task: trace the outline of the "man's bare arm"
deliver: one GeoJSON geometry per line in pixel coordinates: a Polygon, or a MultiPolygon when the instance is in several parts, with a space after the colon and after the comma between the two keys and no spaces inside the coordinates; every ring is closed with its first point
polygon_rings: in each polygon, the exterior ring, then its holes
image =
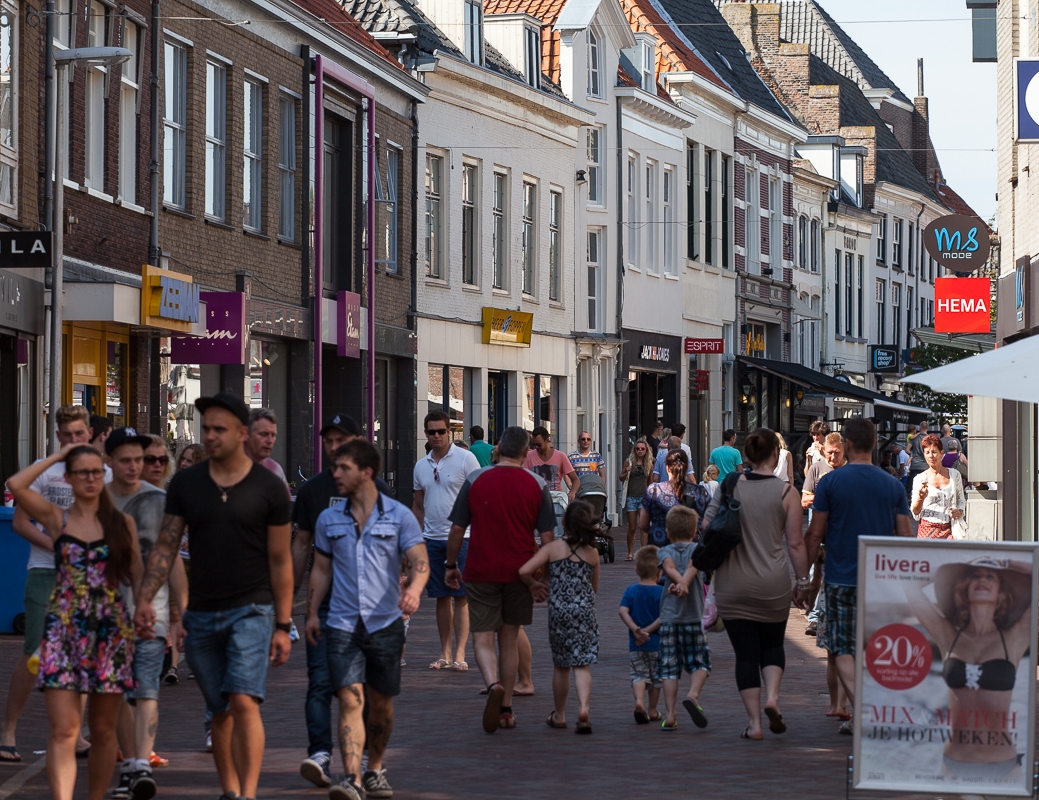
{"type": "Polygon", "coordinates": [[[12,527],[14,531],[31,544],[46,550],[53,550],[53,541],[50,535],[45,531],[41,531],[33,522],[29,514],[20,506],[15,506],[12,527]]]}
{"type": "Polygon", "coordinates": [[[302,528],[298,528],[291,544],[293,576],[293,598],[297,595],[301,587],[307,567],[310,561],[313,539],[313,533],[302,528]]]}
{"type": "Polygon", "coordinates": [[[179,552],[179,547],[185,525],[183,517],[166,514],[157,539],[150,553],[141,586],[138,602],[151,602],[157,592],[167,581],[179,552]]]}

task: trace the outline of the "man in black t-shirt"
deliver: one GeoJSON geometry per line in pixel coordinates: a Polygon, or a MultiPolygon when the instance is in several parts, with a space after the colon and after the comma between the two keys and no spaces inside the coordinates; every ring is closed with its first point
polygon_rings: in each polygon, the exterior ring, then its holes
{"type": "MultiPolygon", "coordinates": [[[[319,611],[322,635],[315,645],[306,642],[308,678],[305,713],[308,736],[308,754],[299,771],[303,777],[318,786],[327,787],[332,783],[329,767],[332,749],[331,706],[333,695],[332,684],[327,659],[325,628],[329,605],[330,592],[324,599],[319,611]]],[[[341,505],[346,499],[337,491],[332,465],[305,481],[300,489],[293,510],[293,521],[298,526],[292,544],[294,595],[300,590],[312,554],[314,534],[317,519],[324,510],[341,505]]],[[[346,414],[336,414],[327,420],[320,432],[327,461],[334,466],[334,453],[342,445],[362,435],[361,427],[354,418],[346,414]]],[[[375,478],[376,487],[381,494],[390,495],[389,487],[379,478],[375,478]]]]}
{"type": "Polygon", "coordinates": [[[240,397],[223,392],[195,400],[202,415],[203,442],[209,459],[176,474],[168,487],[163,527],[149,557],[138,599],[135,621],[140,638],[154,637],[155,612],[152,600],[175,560],[185,525],[190,529],[189,547],[191,559],[188,608],[181,629],[187,634],[185,654],[213,717],[212,730],[214,760],[226,800],[255,800],[263,754],[263,728],[259,707],[264,698],[267,664],[281,665],[289,658],[292,598],[290,500],[279,478],[251,460],[242,447],[248,435],[249,411],[240,397]]]}

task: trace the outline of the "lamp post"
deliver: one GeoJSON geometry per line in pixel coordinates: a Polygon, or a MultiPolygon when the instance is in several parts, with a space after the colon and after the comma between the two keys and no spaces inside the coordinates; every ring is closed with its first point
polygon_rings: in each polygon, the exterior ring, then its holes
{"type": "Polygon", "coordinates": [[[65,153],[63,148],[65,132],[65,116],[64,109],[67,93],[67,84],[64,77],[66,67],[80,63],[86,66],[113,66],[127,61],[133,54],[127,48],[105,47],[91,47],[56,51],[54,55],[55,77],[57,84],[57,124],[55,152],[52,231],[54,236],[51,293],[49,416],[48,423],[51,445],[54,450],[58,450],[56,412],[60,405],[62,358],[63,238],[65,229],[63,180],[65,153]]]}

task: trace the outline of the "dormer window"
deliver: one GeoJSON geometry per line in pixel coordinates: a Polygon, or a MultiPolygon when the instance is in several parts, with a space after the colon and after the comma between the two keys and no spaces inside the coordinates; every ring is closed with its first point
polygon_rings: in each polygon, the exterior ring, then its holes
{"type": "Polygon", "coordinates": [[[864,160],[866,153],[865,148],[857,146],[848,146],[840,148],[840,171],[839,176],[842,190],[852,201],[857,207],[861,208],[864,200],[864,160]]]}
{"type": "Polygon", "coordinates": [[[586,49],[587,55],[587,94],[591,97],[602,97],[601,62],[601,40],[592,28],[588,28],[586,49]]]}
{"type": "Polygon", "coordinates": [[[524,70],[526,82],[534,88],[540,88],[540,34],[538,29],[533,27],[524,27],[524,70]]]}
{"type": "Polygon", "coordinates": [[[464,21],[464,33],[465,37],[464,55],[472,64],[483,65],[483,9],[481,3],[473,0],[465,0],[464,9],[465,16],[464,21]]]}
{"type": "Polygon", "coordinates": [[[643,90],[654,93],[656,92],[656,51],[657,43],[655,37],[647,34],[636,34],[637,46],[636,50],[637,60],[636,66],[639,71],[641,79],[640,83],[643,90]]]}

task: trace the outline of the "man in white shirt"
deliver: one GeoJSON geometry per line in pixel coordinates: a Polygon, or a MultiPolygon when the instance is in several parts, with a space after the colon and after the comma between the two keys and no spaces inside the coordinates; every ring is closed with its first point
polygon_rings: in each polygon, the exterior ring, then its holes
{"type": "MultiPolygon", "coordinates": [[[[441,656],[430,664],[430,669],[468,670],[465,651],[469,631],[468,602],[463,584],[457,589],[449,588],[444,581],[448,539],[451,527],[448,517],[458,495],[468,476],[480,468],[479,462],[474,454],[451,443],[449,417],[443,411],[433,411],[425,416],[424,429],[431,450],[417,463],[414,471],[412,511],[422,527],[430,564],[430,578],[426,587],[427,596],[436,600],[436,620],[442,648],[441,656]]],[[[468,543],[468,530],[456,563],[462,569],[466,558],[468,543]]]]}
{"type": "MultiPolygon", "coordinates": [[[[20,508],[16,507],[12,522],[13,530],[30,543],[30,553],[25,591],[26,623],[23,653],[13,670],[8,695],[2,741],[0,745],[0,761],[16,762],[22,759],[16,748],[16,734],[19,717],[36,684],[36,676],[28,671],[28,661],[40,646],[50,598],[54,588],[56,571],[51,537],[20,508]]],[[[75,444],[89,445],[92,434],[89,424],[89,413],[84,406],[66,405],[56,411],[57,437],[60,445],[75,444]]],[[[71,485],[65,480],[65,465],[59,461],[35,480],[31,487],[53,503],[67,509],[74,499],[71,485]]],[[[89,749],[89,743],[81,736],[76,749],[79,754],[89,749]]],[[[111,482],[111,470],[105,466],[105,482],[111,482]]]]}

